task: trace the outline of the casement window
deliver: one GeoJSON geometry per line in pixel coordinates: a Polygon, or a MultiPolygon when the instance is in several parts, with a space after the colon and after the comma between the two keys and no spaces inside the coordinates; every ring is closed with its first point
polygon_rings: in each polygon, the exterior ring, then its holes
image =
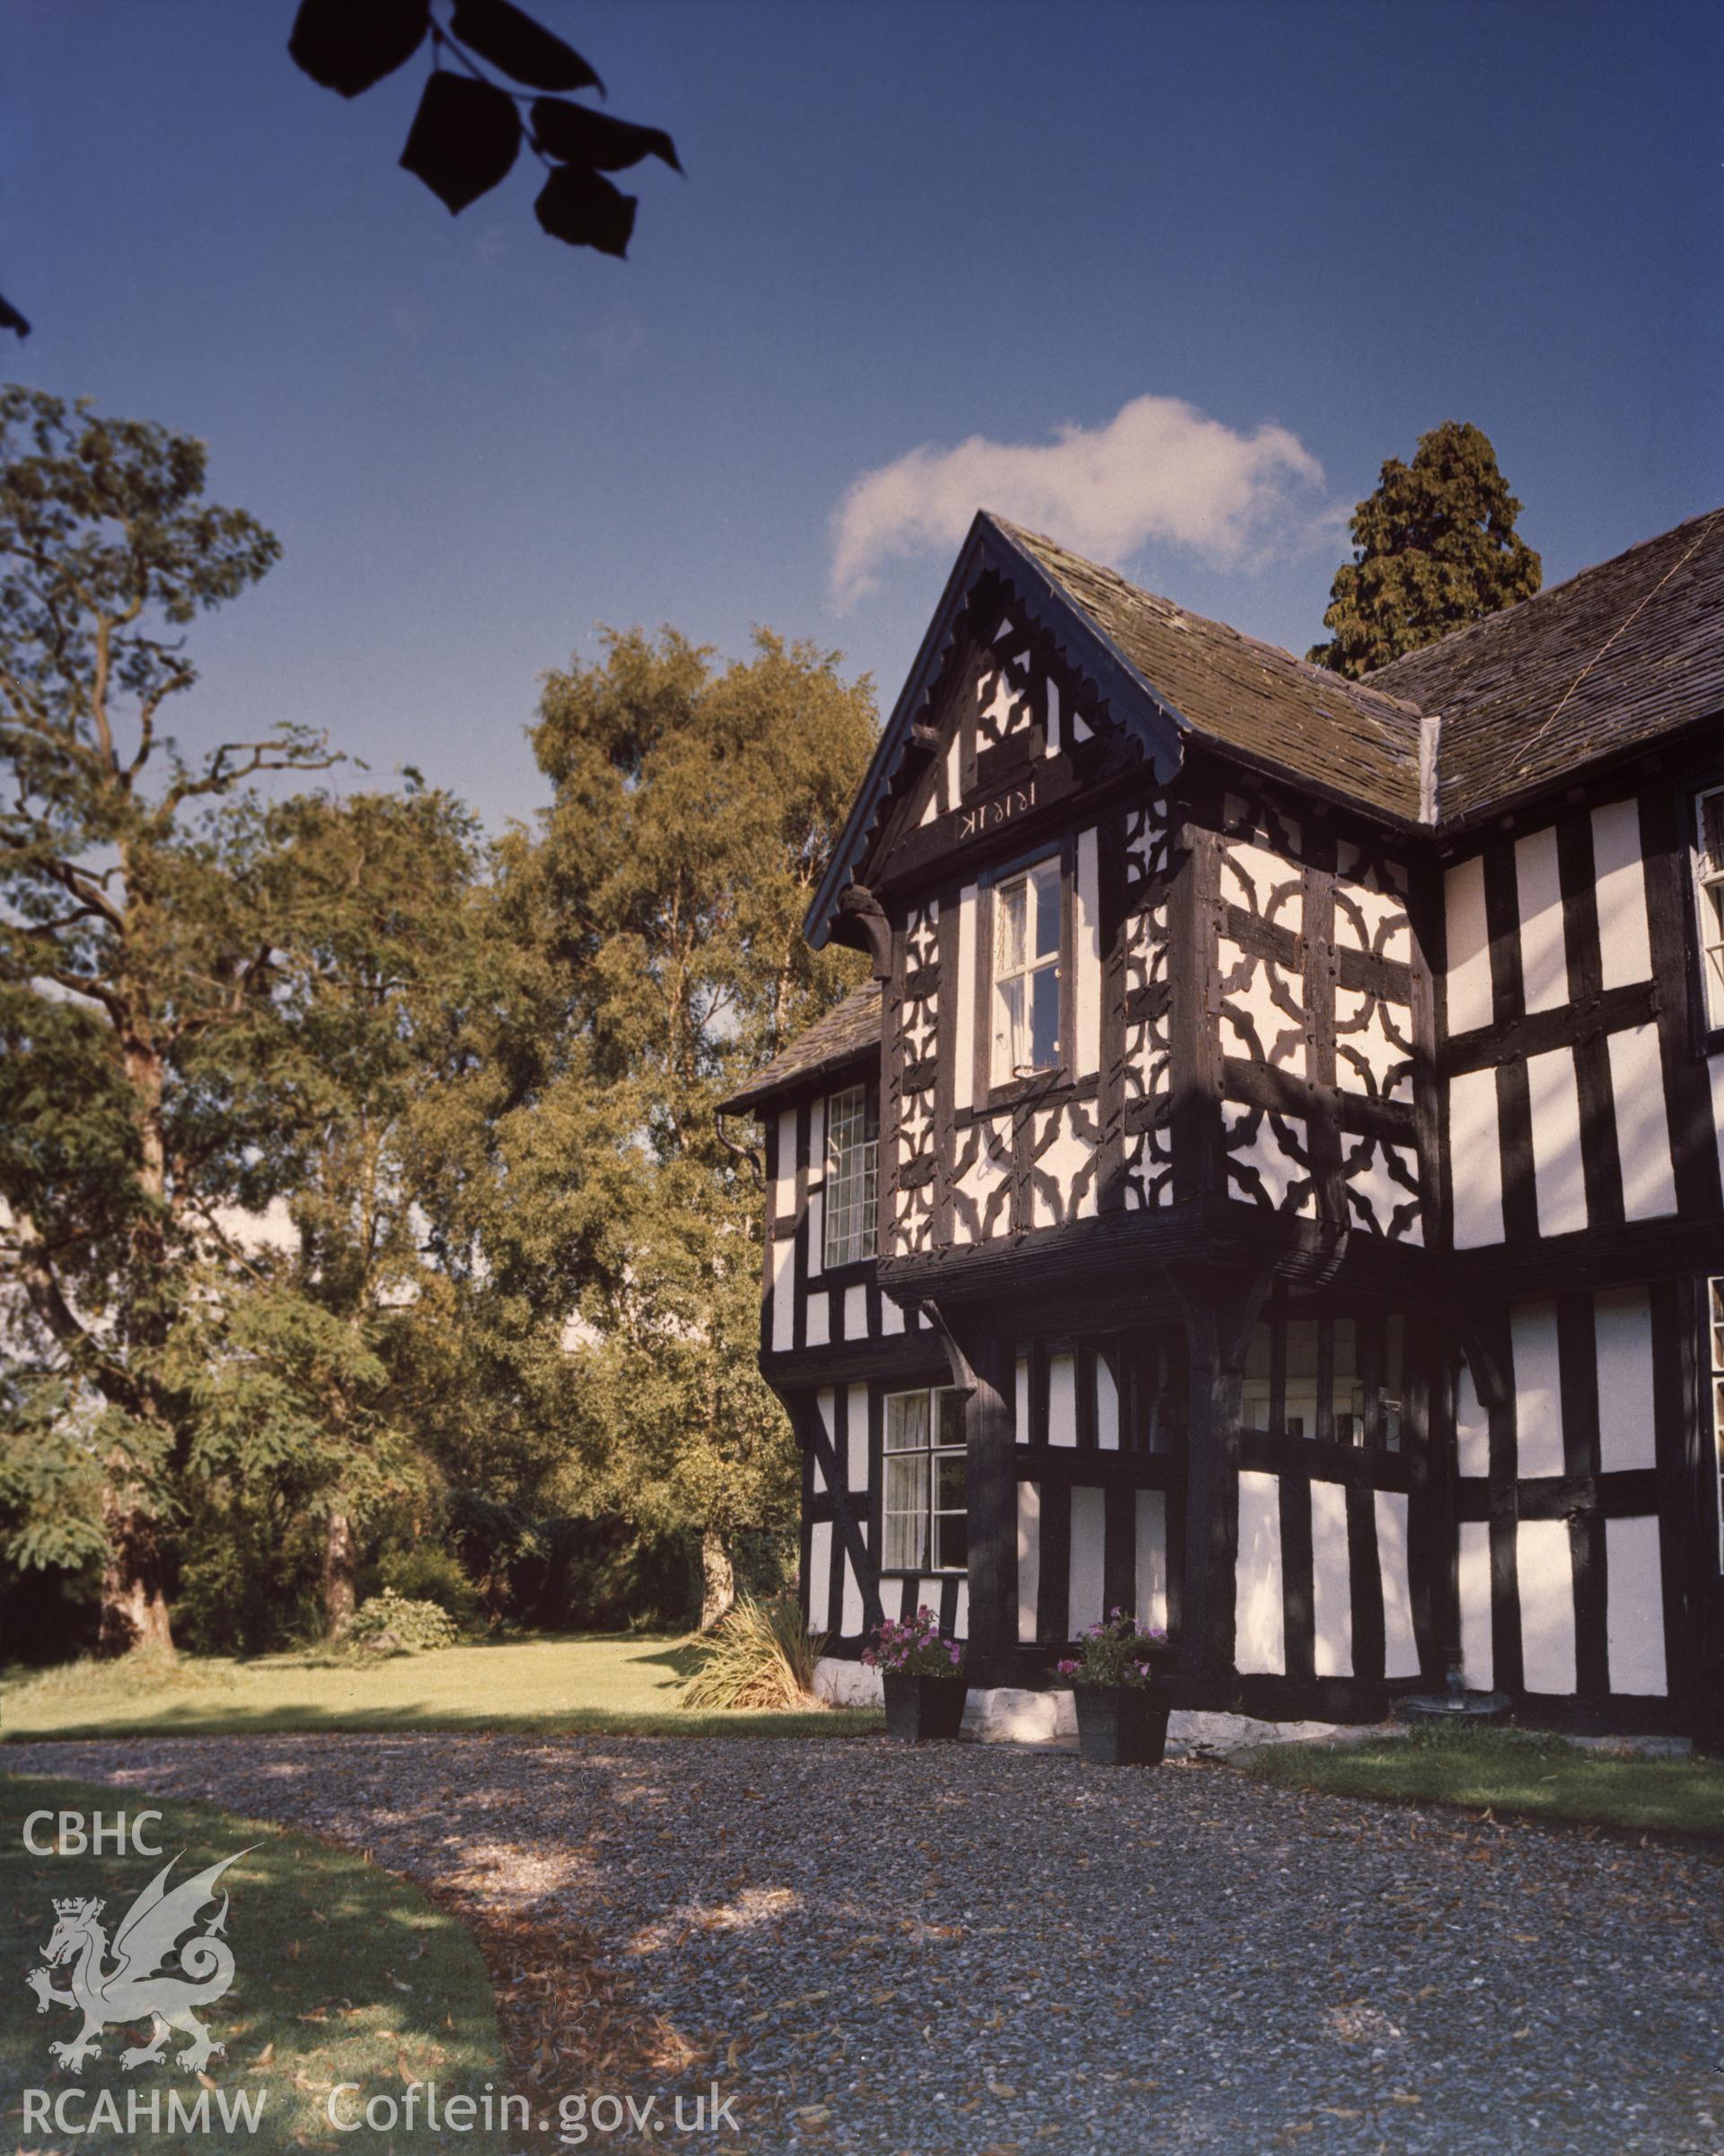
{"type": "Polygon", "coordinates": [[[824,1205],[823,1265],[828,1271],[861,1261],[870,1254],[874,1245],[877,1167],[877,1121],[867,1087],[858,1085],[831,1096],[826,1105],[827,1160],[824,1205]]]}
{"type": "Polygon", "coordinates": [[[1710,1344],[1710,1387],[1714,1456],[1719,1506],[1719,1560],[1720,1571],[1724,1571],[1724,1277],[1712,1277],[1708,1283],[1708,1326],[1710,1344]]]}
{"type": "Polygon", "coordinates": [[[1696,803],[1696,873],[1701,954],[1707,1030],[1724,1031],[1724,787],[1701,793],[1696,803]]]}
{"type": "Polygon", "coordinates": [[[1256,1327],[1248,1351],[1242,1408],[1243,1428],[1298,1438],[1318,1438],[1341,1444],[1399,1450],[1403,1433],[1404,1326],[1400,1314],[1343,1314],[1313,1301],[1278,1297],[1256,1327]]]}
{"type": "Polygon", "coordinates": [[[963,1571],[968,1564],[963,1396],[954,1389],[930,1388],[890,1395],[884,1400],[884,1570],[889,1571],[963,1571]]]}
{"type": "Polygon", "coordinates": [[[1062,935],[1062,882],[1060,860],[1055,857],[995,885],[991,1085],[1000,1087],[1059,1068],[1062,1054],[1060,959],[1062,935]]]}

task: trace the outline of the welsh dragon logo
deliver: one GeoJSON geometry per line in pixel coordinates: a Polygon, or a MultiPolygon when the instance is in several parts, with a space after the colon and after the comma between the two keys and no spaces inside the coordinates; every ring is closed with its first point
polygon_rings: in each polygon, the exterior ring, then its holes
{"type": "Polygon", "coordinates": [[[229,1896],[197,1935],[179,1947],[177,1972],[160,1968],[205,1904],[215,1899],[217,1881],[243,1850],[169,1888],[169,1878],[180,1858],[171,1860],[136,1899],[116,1929],[110,1950],[98,1898],[56,1899],[56,1926],[44,1951],[46,1966],[31,1971],[24,1980],[36,1992],[39,2013],[57,2003],[81,2011],[84,2025],[75,2038],[50,2043],[50,2053],[66,2070],[82,2074],[87,2059],[100,2055],[99,2037],[105,2028],[152,2021],[151,2040],[121,2051],[119,2063],[124,2070],[162,2063],[171,2028],[190,2039],[174,2056],[180,2067],[199,2072],[225,2046],[214,2041],[194,2011],[223,1997],[236,1973],[233,1954],[224,1938],[229,1896]],[[70,1989],[56,1988],[49,1971],[71,1962],[70,1989]]]}

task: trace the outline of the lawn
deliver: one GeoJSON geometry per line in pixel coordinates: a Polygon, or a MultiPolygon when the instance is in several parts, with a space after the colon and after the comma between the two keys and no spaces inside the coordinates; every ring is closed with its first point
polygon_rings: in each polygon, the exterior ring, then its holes
{"type": "Polygon", "coordinates": [[[1262,1747],[1248,1770],[1265,1782],[1339,1794],[1423,1801],[1492,1812],[1496,1817],[1551,1820],[1724,1839],[1724,1761],[1700,1759],[1637,1759],[1573,1747],[1558,1738],[1518,1731],[1451,1732],[1438,1730],[1345,1746],[1297,1745],[1262,1747]]]}
{"type": "Polygon", "coordinates": [[[205,1735],[309,1731],[498,1731],[597,1734],[846,1736],[881,1729],[878,1713],[855,1711],[700,1713],[682,1711],[678,1700],[692,1660],[686,1641],[631,1635],[600,1635],[463,1645],[440,1651],[382,1658],[324,1652],[284,1653],[245,1659],[184,1655],[167,1664],[136,1658],[118,1663],[81,1662],[39,1673],[12,1672],[0,1678],[0,1729],[8,1739],[132,1735],[205,1735]]]}
{"type": "MultiPolygon", "coordinates": [[[[351,1853],[198,1804],[120,1796],[112,1788],[32,1775],[0,1779],[0,1967],[5,1969],[13,2003],[0,2020],[0,2138],[7,2147],[106,2152],[145,2146],[156,2156],[203,2156],[225,2146],[268,2152],[348,2145],[326,2117],[330,2091],[341,2081],[359,2084],[361,2104],[382,2090],[401,2100],[409,2080],[435,2081],[444,2096],[507,2088],[508,2073],[486,1965],[468,1932],[411,1887],[351,1853]],[[134,1900],[172,1856],[180,1853],[173,1882],[244,1849],[217,1888],[232,1897],[224,1933],[236,1965],[231,1989],[197,2011],[226,2053],[212,2056],[201,2075],[175,2063],[186,2037],[175,2031],[162,2064],[122,2070],[120,2050],[145,2041],[144,2027],[110,2027],[79,2075],[53,2061],[48,2044],[71,2038],[83,2025],[71,2009],[55,2002],[39,2016],[22,1984],[24,1973],[41,1966],[58,1898],[101,1896],[110,1942],[134,1900]],[[121,1801],[163,1815],[147,1833],[163,1854],[31,1854],[22,1838],[25,1817],[38,1809],[113,1817],[121,1801]],[[128,2098],[145,2108],[138,2133],[104,2131],[99,2100],[107,2091],[125,2122],[128,2098]],[[207,2096],[210,2124],[203,2130],[171,2131],[170,2093],[186,2107],[207,2096]],[[26,2090],[67,2102],[57,2131],[25,2116],[26,2090]],[[222,2109],[242,2099],[262,2109],[253,2132],[222,2109]],[[148,2130],[151,2096],[158,2099],[161,2131],[148,2130]]],[[[457,2136],[462,2149],[500,2156],[507,2137],[484,2129],[482,2111],[472,2132],[457,2136]]],[[[400,2131],[382,2138],[399,2153],[447,2144],[400,2131]]],[[[195,1934],[218,1912],[219,1900],[188,1918],[195,1934]]],[[[49,1972],[56,1989],[67,1989],[70,1967],[49,1972]]],[[[55,1829],[37,1826],[34,1839],[52,1845],[55,1829]]]]}

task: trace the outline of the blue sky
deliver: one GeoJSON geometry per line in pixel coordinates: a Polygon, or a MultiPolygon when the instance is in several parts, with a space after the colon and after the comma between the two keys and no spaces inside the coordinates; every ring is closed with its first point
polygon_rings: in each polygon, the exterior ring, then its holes
{"type": "Polygon", "coordinates": [[[523,736],[543,668],[598,651],[596,623],[668,622],[736,653],[757,621],[842,649],[891,702],[952,559],[954,504],[972,485],[1186,604],[1300,650],[1315,637],[1343,541],[1336,519],[1432,424],[1468,418],[1491,435],[1552,581],[1724,499],[1720,259],[1724,11],[1673,4],[1088,5],[532,0],[599,66],[616,112],[671,128],[689,177],[650,165],[628,178],[642,206],[628,264],[566,250],[537,231],[530,163],[457,221],[396,165],[426,61],[348,103],[307,82],[285,57],[290,0],[0,0],[0,286],[37,327],[0,349],[6,374],[198,434],[211,444],[213,490],[271,524],[287,552],[264,585],[197,632],[205,676],[179,726],[189,744],[295,718],[324,726],[380,770],[410,761],[500,823],[545,798],[523,736]],[[850,576],[834,590],[834,516],[849,498],[850,576]]]}

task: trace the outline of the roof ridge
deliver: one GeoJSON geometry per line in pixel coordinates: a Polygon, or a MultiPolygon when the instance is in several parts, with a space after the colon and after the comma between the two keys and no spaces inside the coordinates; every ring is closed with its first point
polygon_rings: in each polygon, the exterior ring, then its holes
{"type": "Polygon", "coordinates": [[[1114,579],[1136,598],[1149,601],[1172,614],[1224,634],[1244,647],[1270,654],[1309,676],[1315,684],[1335,688],[1343,694],[1364,691],[1419,720],[1426,716],[1421,708],[1411,699],[1373,685],[1368,680],[1355,680],[1321,666],[1297,654],[1218,618],[1205,615],[1133,581],[1116,567],[1078,553],[1053,537],[1022,525],[986,509],[982,513],[1011,537],[1029,541],[1098,574],[1114,579]]]}

